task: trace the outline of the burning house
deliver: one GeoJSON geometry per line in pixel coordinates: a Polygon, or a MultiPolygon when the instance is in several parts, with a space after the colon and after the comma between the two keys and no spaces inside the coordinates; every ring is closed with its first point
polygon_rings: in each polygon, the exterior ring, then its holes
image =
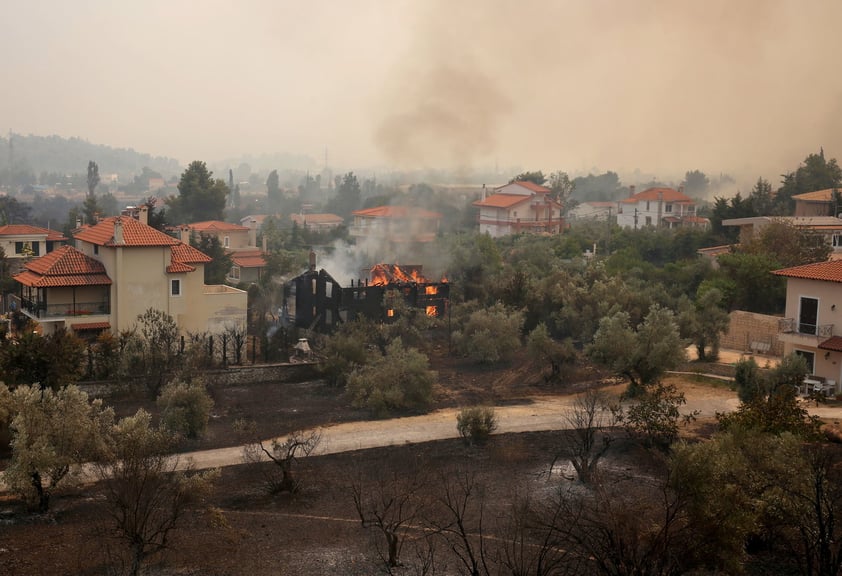
{"type": "Polygon", "coordinates": [[[388,291],[395,291],[402,295],[404,302],[410,307],[423,310],[429,316],[441,317],[446,314],[449,298],[449,285],[446,279],[436,282],[423,277],[421,266],[400,266],[392,264],[378,264],[363,272],[356,281],[352,280],[349,286],[343,287],[324,270],[315,271],[315,258],[312,254],[309,271],[289,281],[285,289],[285,318],[296,326],[324,332],[332,330],[337,324],[352,320],[360,316],[374,320],[388,322],[395,312],[383,305],[388,291]]]}

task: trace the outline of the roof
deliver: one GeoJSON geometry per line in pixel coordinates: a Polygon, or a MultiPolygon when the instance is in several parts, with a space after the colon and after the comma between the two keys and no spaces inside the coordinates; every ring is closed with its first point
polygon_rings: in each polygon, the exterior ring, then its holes
{"type": "Polygon", "coordinates": [[[68,239],[59,231],[23,224],[12,224],[10,225],[0,226],[0,236],[23,236],[46,235],[46,241],[64,241],[68,239]]]}
{"type": "Polygon", "coordinates": [[[196,248],[184,243],[179,243],[171,247],[172,261],[175,261],[183,263],[204,263],[211,262],[212,258],[196,248]]]}
{"type": "Polygon", "coordinates": [[[291,214],[290,217],[294,222],[304,222],[314,224],[326,224],[341,223],[345,220],[340,216],[329,213],[320,213],[318,214],[291,214]]]}
{"type": "Polygon", "coordinates": [[[505,208],[511,207],[523,202],[527,202],[532,200],[534,196],[529,196],[499,193],[498,193],[489,196],[484,199],[473,202],[474,206],[484,207],[505,208]]]}
{"type": "Polygon", "coordinates": [[[250,249],[246,250],[240,250],[229,252],[233,264],[242,268],[260,268],[265,267],[267,263],[264,252],[259,249],[250,249]]]}
{"type": "Polygon", "coordinates": [[[185,225],[191,230],[194,230],[200,232],[221,232],[244,231],[248,231],[249,227],[222,221],[211,220],[213,221],[205,221],[185,225]]]}
{"type": "Polygon", "coordinates": [[[440,213],[427,210],[421,208],[406,206],[381,206],[372,208],[353,211],[352,215],[375,218],[388,218],[403,219],[410,218],[433,219],[441,219],[443,215],[440,213]]]}
{"type": "Polygon", "coordinates": [[[818,346],[819,349],[842,352],[842,336],[833,336],[828,339],[820,343],[818,346]]]}
{"type": "Polygon", "coordinates": [[[119,245],[132,247],[153,246],[173,246],[181,243],[179,240],[128,216],[117,216],[103,219],[94,225],[83,228],[75,232],[75,238],[83,241],[102,246],[117,246],[114,240],[116,226],[121,224],[123,240],[119,245]]]}
{"type": "Polygon", "coordinates": [[[110,323],[106,321],[102,322],[75,323],[74,323],[69,326],[75,331],[96,330],[110,329],[110,323]]]}
{"type": "Polygon", "coordinates": [[[15,280],[24,285],[32,287],[56,287],[98,285],[109,285],[113,282],[108,276],[102,263],[84,254],[72,246],[64,246],[46,255],[28,262],[25,266],[25,270],[13,276],[15,280]]]}
{"type": "Polygon", "coordinates": [[[833,260],[829,261],[803,265],[787,268],[771,272],[776,275],[791,278],[825,281],[842,283],[842,260],[833,260]]]}
{"type": "Polygon", "coordinates": [[[842,192],[842,188],[829,188],[827,189],[804,193],[792,196],[794,199],[803,201],[826,202],[832,201],[834,189],[835,190],[842,192]]]}
{"type": "Polygon", "coordinates": [[[195,271],[196,269],[195,267],[183,262],[179,262],[174,260],[166,268],[167,273],[187,273],[195,271]]]}
{"type": "Polygon", "coordinates": [[[550,189],[527,180],[518,180],[497,188],[498,190],[512,184],[518,185],[527,189],[533,192],[540,193],[549,193],[552,191],[550,189]]]}
{"type": "Polygon", "coordinates": [[[788,224],[799,227],[822,227],[830,229],[842,227],[842,219],[832,216],[809,216],[797,217],[775,216],[758,216],[756,217],[751,217],[728,219],[722,221],[722,226],[729,226],[764,225],[776,222],[788,223],[788,224]]]}
{"type": "Polygon", "coordinates": [[[636,203],[642,201],[656,201],[660,199],[665,202],[691,203],[695,202],[683,193],[671,188],[663,187],[654,187],[645,190],[625,199],[621,200],[622,203],[636,203]]]}

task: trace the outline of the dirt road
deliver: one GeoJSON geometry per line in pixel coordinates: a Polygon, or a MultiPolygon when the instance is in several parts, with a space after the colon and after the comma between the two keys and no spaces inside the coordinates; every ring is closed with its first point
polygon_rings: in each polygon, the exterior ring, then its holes
{"type": "MultiPolygon", "coordinates": [[[[385,446],[424,442],[458,437],[456,426],[457,409],[446,409],[419,416],[338,424],[322,428],[322,440],[314,455],[329,454],[385,446]]],[[[574,396],[537,397],[525,404],[495,407],[498,423],[498,433],[556,430],[568,427],[563,415],[573,402],[574,396]]],[[[686,414],[697,410],[699,419],[715,417],[717,412],[728,412],[737,408],[739,404],[736,394],[726,389],[697,384],[685,383],[681,387],[688,401],[682,412],[686,414]]],[[[183,454],[181,459],[185,467],[189,461],[197,468],[211,468],[242,463],[242,448],[238,446],[183,454]]],[[[842,407],[810,407],[811,412],[828,422],[842,421],[842,407]]],[[[607,391],[618,394],[622,391],[623,385],[607,391]]]]}

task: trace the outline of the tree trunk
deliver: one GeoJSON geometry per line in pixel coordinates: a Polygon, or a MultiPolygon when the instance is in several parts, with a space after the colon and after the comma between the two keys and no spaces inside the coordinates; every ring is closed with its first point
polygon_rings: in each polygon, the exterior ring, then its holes
{"type": "Polygon", "coordinates": [[[38,512],[43,513],[47,512],[49,508],[50,493],[44,489],[40,474],[37,470],[31,473],[31,483],[35,490],[38,498],[38,512]]]}

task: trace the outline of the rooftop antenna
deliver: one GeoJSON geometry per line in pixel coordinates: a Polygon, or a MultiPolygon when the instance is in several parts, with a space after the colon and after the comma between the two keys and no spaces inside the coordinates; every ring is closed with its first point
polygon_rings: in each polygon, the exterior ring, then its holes
{"type": "Polygon", "coordinates": [[[12,136],[13,135],[11,129],[9,129],[8,145],[9,147],[9,164],[8,168],[9,170],[9,174],[10,186],[12,183],[12,178],[14,158],[14,152],[12,136]]]}

